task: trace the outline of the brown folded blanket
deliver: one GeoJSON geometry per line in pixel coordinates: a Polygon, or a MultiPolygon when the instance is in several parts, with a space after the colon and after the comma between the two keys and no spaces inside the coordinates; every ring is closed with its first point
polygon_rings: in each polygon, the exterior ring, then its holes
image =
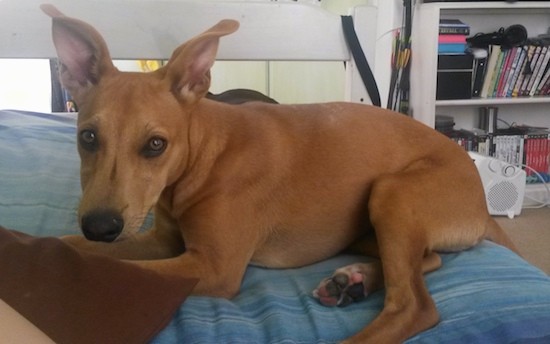
{"type": "Polygon", "coordinates": [[[79,252],[57,238],[38,238],[0,227],[0,298],[39,328],[57,343],[146,343],[157,333],[167,325],[174,313],[193,289],[198,280],[164,276],[124,262],[101,256],[79,252]]]}

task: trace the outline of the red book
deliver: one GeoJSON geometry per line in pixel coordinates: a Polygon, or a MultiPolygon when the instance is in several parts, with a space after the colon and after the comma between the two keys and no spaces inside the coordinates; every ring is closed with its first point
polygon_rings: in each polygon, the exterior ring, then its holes
{"type": "MultiPolygon", "coordinates": [[[[525,138],[524,150],[525,158],[525,165],[529,166],[529,167],[534,169],[536,167],[534,166],[533,165],[533,139],[530,135],[526,135],[525,138]]],[[[533,175],[533,171],[527,168],[525,171],[529,177],[530,176],[533,175]]]]}
{"type": "Polygon", "coordinates": [[[464,35],[456,34],[447,34],[443,35],[439,35],[438,42],[439,43],[458,43],[465,44],[466,42],[466,36],[464,35]]]}
{"type": "Polygon", "coordinates": [[[550,141],[548,137],[544,141],[544,145],[543,160],[544,173],[546,174],[550,173],[550,141]]]}

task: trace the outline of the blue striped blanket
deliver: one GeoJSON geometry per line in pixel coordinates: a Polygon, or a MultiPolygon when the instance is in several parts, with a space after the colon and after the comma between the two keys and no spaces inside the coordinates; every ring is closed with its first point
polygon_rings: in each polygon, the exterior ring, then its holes
{"type": "MultiPolygon", "coordinates": [[[[345,308],[329,308],[321,306],[311,295],[312,289],[336,268],[357,261],[364,261],[369,258],[347,255],[341,255],[328,260],[298,269],[269,270],[249,266],[239,295],[232,300],[203,297],[190,297],[181,307],[168,326],[154,338],[153,343],[335,343],[355,333],[371,321],[382,308],[384,291],[376,292],[363,301],[345,308]]],[[[427,284],[434,298],[441,316],[441,321],[438,325],[408,340],[407,343],[550,343],[550,278],[542,272],[508,250],[490,242],[485,242],[465,252],[443,255],[444,266],[426,277],[427,284]]],[[[0,224],[38,236],[63,235],[77,232],[76,209],[80,194],[78,171],[79,162],[76,150],[74,115],[58,115],[11,111],[0,111],[0,224]]]]}

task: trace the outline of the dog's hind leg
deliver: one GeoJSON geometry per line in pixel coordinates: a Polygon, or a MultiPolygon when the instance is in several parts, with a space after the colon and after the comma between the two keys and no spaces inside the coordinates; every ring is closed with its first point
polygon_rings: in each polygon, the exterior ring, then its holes
{"type": "Polygon", "coordinates": [[[473,168],[465,168],[465,159],[447,159],[442,156],[434,156],[416,162],[400,172],[382,176],[373,183],[368,207],[370,219],[376,235],[386,291],[384,307],[379,315],[363,330],[349,339],[345,343],[394,343],[401,342],[410,337],[437,324],[439,316],[436,306],[425,284],[423,273],[423,262],[426,257],[432,257],[433,251],[454,251],[472,247],[485,237],[488,216],[484,195],[477,171],[473,168]]]}
{"type": "MultiPolygon", "coordinates": [[[[369,203],[369,215],[376,234],[384,284],[386,290],[384,307],[379,315],[363,330],[348,340],[352,343],[360,342],[385,343],[394,343],[401,342],[413,335],[435,325],[439,319],[439,314],[425,284],[423,276],[423,264],[425,257],[429,257],[428,261],[434,260],[436,269],[440,264],[439,256],[433,256],[429,248],[429,239],[426,226],[421,214],[417,213],[419,207],[419,200],[413,185],[406,185],[416,173],[409,173],[391,176],[383,178],[374,185],[369,203]]],[[[424,214],[424,209],[419,211],[424,214]]]]}

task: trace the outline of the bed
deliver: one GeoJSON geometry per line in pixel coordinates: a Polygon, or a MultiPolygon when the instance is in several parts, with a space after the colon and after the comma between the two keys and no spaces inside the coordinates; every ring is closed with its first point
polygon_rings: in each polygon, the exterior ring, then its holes
{"type": "MultiPolygon", "coordinates": [[[[222,17],[241,18],[241,36],[229,37],[219,50],[222,59],[339,60],[351,62],[341,34],[338,17],[322,10],[316,5],[291,2],[157,2],[154,8],[149,1],[118,1],[109,3],[111,13],[104,12],[102,1],[53,1],[65,12],[91,22],[113,42],[113,55],[122,57],[165,58],[176,45],[222,17]],[[122,46],[125,37],[134,26],[117,24],[114,18],[124,10],[130,23],[139,21],[144,44],[122,46]],[[305,31],[293,29],[306,22],[322,30],[327,42],[303,49],[304,40],[310,40],[305,31]],[[162,9],[169,14],[164,19],[165,27],[156,27],[154,22],[140,21],[150,17],[146,14],[162,9]],[[261,41],[253,39],[260,26],[264,33],[261,41]],[[273,26],[265,25],[267,13],[282,20],[268,20],[273,26]],[[249,47],[234,48],[238,41],[247,40],[249,47]],[[183,24],[175,24],[178,15],[184,16],[183,24]]],[[[231,300],[191,296],[175,308],[164,325],[147,338],[150,343],[335,343],[355,333],[371,321],[382,308],[384,291],[376,292],[363,301],[345,308],[328,308],[320,305],[310,294],[318,282],[338,267],[357,261],[365,261],[370,258],[342,254],[331,259],[298,269],[268,270],[256,267],[248,267],[239,295],[231,300]]],[[[425,277],[442,319],[438,325],[409,339],[406,343],[550,343],[550,278],[541,271],[506,249],[490,242],[483,242],[479,246],[463,252],[443,255],[443,267],[425,277]]],[[[80,195],[75,115],[2,110],[0,114],[0,225],[39,237],[54,237],[77,232],[76,209],[80,195]]],[[[2,0],[0,6],[0,57],[53,57],[54,53],[49,34],[49,19],[38,11],[34,1],[2,0]],[[36,44],[23,43],[31,37],[36,44]],[[14,9],[24,9],[15,15],[14,9]],[[32,21],[33,25],[22,24],[32,21]]],[[[355,10],[355,21],[376,26],[377,7],[365,6],[355,10]]],[[[350,74],[348,81],[349,101],[368,99],[362,85],[350,74]]],[[[373,57],[375,52],[368,51],[367,55],[373,57]]]]}

